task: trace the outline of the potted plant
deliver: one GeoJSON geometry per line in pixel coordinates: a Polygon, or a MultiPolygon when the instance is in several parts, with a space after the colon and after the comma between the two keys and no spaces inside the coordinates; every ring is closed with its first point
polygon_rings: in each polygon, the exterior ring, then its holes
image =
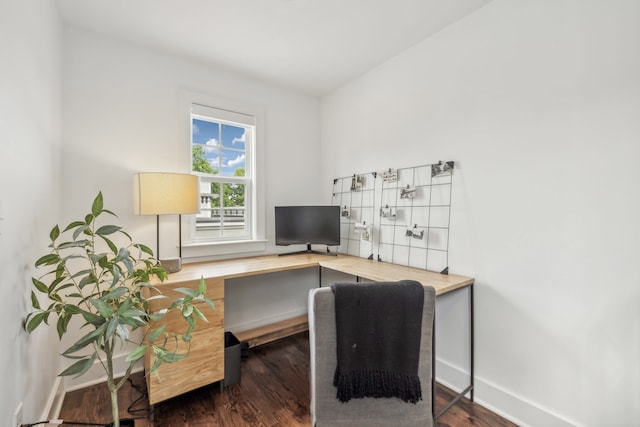
{"type": "Polygon", "coordinates": [[[98,224],[103,215],[118,216],[103,207],[103,197],[100,191],[93,202],[91,210],[82,220],[73,221],[62,230],[57,224],[50,232],[50,251],[35,262],[36,268],[49,268],[42,277],[32,279],[31,302],[35,310],[28,315],[25,324],[26,330],[30,333],[42,324],[48,324],[52,316],[57,318],[56,327],[60,339],[67,333],[71,320],[78,317],[84,322],[81,327],[86,333],[61,354],[76,361],[61,372],[60,376],[82,376],[97,360],[105,371],[112,404],[113,426],[120,427],[117,391],[127,380],[135,364],[149,351],[153,352],[155,362],[147,376],[155,371],[161,363],[171,363],[188,356],[177,352],[179,340],[189,343],[197,319],[207,321],[201,311],[191,303],[202,300],[215,309],[213,302],[204,297],[206,286],[202,278],[199,289],[181,288],[177,289],[183,296],[169,303],[167,309],[157,313],[150,313],[148,309],[150,299],[165,297],[148,282],[153,275],[163,281],[168,274],[153,256],[152,250],[147,246],[133,242],[130,236],[119,226],[98,224]],[[161,320],[168,311],[180,310],[186,323],[184,335],[166,332],[161,320]],[[116,379],[113,364],[114,351],[132,343],[136,344],[126,357],[128,366],[123,377],[116,379]],[[37,293],[45,294],[50,302],[48,306],[42,306],[37,293]],[[143,333],[131,334],[141,328],[143,333]]]}

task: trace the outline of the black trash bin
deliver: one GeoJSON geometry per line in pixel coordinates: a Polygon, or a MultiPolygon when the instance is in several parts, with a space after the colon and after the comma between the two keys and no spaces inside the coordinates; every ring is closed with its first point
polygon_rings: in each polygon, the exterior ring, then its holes
{"type": "Polygon", "coordinates": [[[241,362],[241,344],[237,337],[231,332],[225,332],[224,337],[224,342],[225,346],[224,351],[224,378],[223,382],[225,387],[231,385],[235,384],[240,382],[241,362]]]}

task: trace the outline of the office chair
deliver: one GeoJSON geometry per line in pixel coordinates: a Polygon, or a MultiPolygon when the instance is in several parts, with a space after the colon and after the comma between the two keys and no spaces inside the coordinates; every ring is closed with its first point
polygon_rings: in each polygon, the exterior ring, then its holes
{"type": "MultiPolygon", "coordinates": [[[[419,337],[419,358],[417,372],[423,397],[414,404],[397,397],[375,397],[351,398],[343,402],[338,396],[338,390],[334,383],[338,361],[338,338],[336,330],[336,296],[330,287],[310,289],[309,297],[310,386],[312,427],[337,426],[384,426],[403,427],[414,426],[429,427],[434,425],[433,410],[434,383],[432,379],[434,314],[435,308],[435,290],[431,287],[423,287],[423,297],[421,329],[418,333],[419,337]]],[[[377,285],[373,281],[357,285],[377,285]]],[[[390,283],[407,283],[407,281],[390,283]]]]}

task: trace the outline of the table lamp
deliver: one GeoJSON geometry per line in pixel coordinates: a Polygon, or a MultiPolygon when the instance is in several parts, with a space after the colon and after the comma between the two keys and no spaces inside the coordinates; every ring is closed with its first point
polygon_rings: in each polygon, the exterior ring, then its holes
{"type": "Polygon", "coordinates": [[[134,174],[134,213],[138,215],[156,215],[157,237],[157,248],[156,257],[169,273],[176,272],[181,270],[182,247],[181,238],[182,231],[181,226],[181,214],[194,214],[200,212],[200,202],[199,179],[196,175],[177,173],[162,173],[150,172],[134,174]],[[179,257],[162,260],[159,253],[159,215],[178,215],[179,225],[179,257]]]}

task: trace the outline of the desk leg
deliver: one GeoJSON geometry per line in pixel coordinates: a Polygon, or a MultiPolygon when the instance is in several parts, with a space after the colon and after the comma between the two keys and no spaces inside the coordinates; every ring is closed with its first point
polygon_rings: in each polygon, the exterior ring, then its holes
{"type": "Polygon", "coordinates": [[[436,419],[435,407],[436,401],[436,338],[435,340],[436,332],[436,321],[435,310],[434,312],[432,330],[432,356],[431,365],[432,371],[431,375],[432,409],[432,416],[436,419]]]}
{"type": "Polygon", "coordinates": [[[470,399],[473,403],[474,399],[474,360],[475,350],[474,346],[475,344],[474,337],[475,333],[474,331],[475,327],[474,322],[474,288],[473,283],[469,286],[469,295],[470,317],[470,399]]]}
{"type": "MultiPolygon", "coordinates": [[[[434,417],[436,420],[444,413],[454,405],[454,404],[468,393],[470,393],[470,400],[474,401],[474,355],[475,351],[474,346],[474,306],[473,283],[468,286],[469,291],[469,304],[470,324],[469,322],[470,329],[469,333],[470,339],[470,379],[469,386],[467,387],[457,395],[442,409],[434,417]]],[[[435,342],[434,340],[433,364],[434,362],[433,371],[433,382],[432,386],[435,386],[435,342]]],[[[434,324],[434,336],[435,334],[435,322],[434,324]]],[[[465,289],[466,287],[457,289],[465,289]]]]}

